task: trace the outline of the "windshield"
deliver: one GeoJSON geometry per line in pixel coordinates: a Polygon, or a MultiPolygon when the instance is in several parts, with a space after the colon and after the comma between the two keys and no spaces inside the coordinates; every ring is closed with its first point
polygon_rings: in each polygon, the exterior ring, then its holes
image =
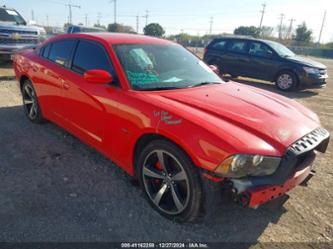
{"type": "Polygon", "coordinates": [[[267,43],[282,57],[292,57],[296,55],[290,50],[288,48],[281,44],[276,42],[268,41],[267,43]]]}
{"type": "Polygon", "coordinates": [[[193,87],[205,84],[222,83],[223,81],[204,63],[191,53],[182,47],[178,45],[144,44],[121,44],[117,45],[114,45],[114,48],[129,82],[134,90],[158,90],[193,87]]]}
{"type": "Polygon", "coordinates": [[[0,8],[0,22],[13,22],[19,24],[25,25],[26,23],[24,19],[14,10],[7,9],[1,8],[0,8]]]}

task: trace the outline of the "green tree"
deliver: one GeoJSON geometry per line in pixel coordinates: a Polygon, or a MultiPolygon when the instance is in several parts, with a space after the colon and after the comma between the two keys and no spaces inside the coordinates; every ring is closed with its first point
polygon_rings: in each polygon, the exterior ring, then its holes
{"type": "Polygon", "coordinates": [[[117,23],[113,23],[108,25],[107,30],[110,32],[127,33],[135,33],[133,28],[131,26],[127,26],[122,24],[117,23]]]}
{"type": "Polygon", "coordinates": [[[151,36],[162,37],[165,33],[165,31],[161,25],[157,23],[152,23],[148,24],[148,25],[144,27],[144,34],[147,35],[151,36]]]}
{"type": "Polygon", "coordinates": [[[298,25],[297,30],[296,28],[296,33],[295,40],[299,42],[308,43],[310,43],[312,40],[312,31],[308,29],[305,22],[301,23],[303,24],[298,25]]]}
{"type": "Polygon", "coordinates": [[[330,43],[326,43],[324,46],[324,48],[333,49],[333,42],[328,42],[330,43]]]}
{"type": "Polygon", "coordinates": [[[242,35],[255,37],[259,37],[260,33],[260,29],[254,26],[241,26],[239,27],[234,30],[234,34],[237,35],[242,35]]]}

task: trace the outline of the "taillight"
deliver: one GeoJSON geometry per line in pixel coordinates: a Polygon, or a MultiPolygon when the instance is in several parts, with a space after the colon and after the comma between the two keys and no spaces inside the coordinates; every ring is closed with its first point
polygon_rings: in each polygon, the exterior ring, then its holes
{"type": "Polygon", "coordinates": [[[207,53],[208,49],[207,47],[205,48],[204,49],[204,53],[207,53]]]}

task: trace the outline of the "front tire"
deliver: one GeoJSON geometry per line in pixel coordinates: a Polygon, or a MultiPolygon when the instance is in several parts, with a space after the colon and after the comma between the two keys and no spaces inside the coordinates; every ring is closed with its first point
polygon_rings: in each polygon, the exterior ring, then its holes
{"type": "Polygon", "coordinates": [[[22,86],[21,91],[23,103],[23,105],[25,112],[26,116],[31,122],[38,123],[43,123],[44,119],[42,115],[41,109],[39,104],[37,95],[32,84],[30,80],[25,80],[22,86]]]}
{"type": "Polygon", "coordinates": [[[192,221],[196,220],[200,214],[202,202],[202,189],[198,172],[186,153],[182,151],[179,147],[168,141],[162,140],[158,140],[152,142],[145,147],[140,154],[138,162],[139,178],[140,184],[150,205],[161,214],[169,219],[179,222],[192,221]]]}
{"type": "Polygon", "coordinates": [[[289,91],[294,90],[297,84],[297,78],[295,74],[289,71],[281,71],[276,78],[276,84],[275,82],[277,89],[278,89],[282,91],[289,91]]]}

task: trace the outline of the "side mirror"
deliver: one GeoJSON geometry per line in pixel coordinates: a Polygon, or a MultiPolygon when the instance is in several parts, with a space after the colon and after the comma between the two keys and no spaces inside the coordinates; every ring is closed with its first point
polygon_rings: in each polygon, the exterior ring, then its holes
{"type": "Polygon", "coordinates": [[[108,72],[104,70],[89,70],[84,73],[84,80],[85,78],[86,82],[96,84],[104,84],[111,83],[112,81],[112,75],[108,72]]]}
{"type": "Polygon", "coordinates": [[[215,65],[209,65],[210,69],[215,73],[218,75],[220,75],[220,71],[219,68],[215,65]]]}

